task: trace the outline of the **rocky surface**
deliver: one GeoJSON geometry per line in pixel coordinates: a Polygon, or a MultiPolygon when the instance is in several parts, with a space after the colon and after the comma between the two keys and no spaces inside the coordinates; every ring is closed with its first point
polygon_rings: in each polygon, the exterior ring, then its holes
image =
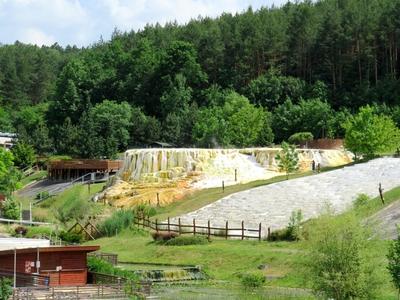
{"type": "Polygon", "coordinates": [[[366,163],[351,166],[328,172],[282,182],[256,188],[233,194],[193,212],[180,216],[182,223],[191,224],[192,220],[196,218],[196,224],[205,226],[210,219],[212,226],[223,227],[226,221],[235,226],[239,226],[243,219],[246,228],[257,228],[260,221],[265,235],[269,226],[273,230],[287,226],[291,213],[296,210],[301,209],[305,219],[315,217],[328,209],[338,213],[348,209],[358,194],[363,193],[373,197],[378,195],[378,184],[382,182],[382,186],[386,191],[400,185],[400,159],[387,157],[373,160],[366,163]]]}

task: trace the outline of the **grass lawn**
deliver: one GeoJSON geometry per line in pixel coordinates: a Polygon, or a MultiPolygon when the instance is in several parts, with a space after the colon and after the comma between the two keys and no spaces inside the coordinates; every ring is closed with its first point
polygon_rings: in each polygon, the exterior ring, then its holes
{"type": "MultiPolygon", "coordinates": [[[[104,183],[98,183],[96,184],[91,184],[90,189],[90,193],[87,185],[83,185],[77,184],[57,195],[49,198],[45,200],[39,204],[33,207],[33,212],[32,212],[34,220],[46,222],[57,223],[57,219],[55,216],[57,210],[60,209],[61,210],[71,205],[75,202],[79,202],[87,204],[87,216],[100,214],[104,209],[104,205],[100,204],[90,201],[91,197],[103,189],[104,183]]],[[[16,197],[19,202],[20,200],[24,209],[29,209],[29,204],[30,200],[16,197]]]]}
{"type": "Polygon", "coordinates": [[[19,183],[21,187],[22,188],[31,183],[38,180],[44,179],[47,175],[47,171],[43,170],[35,172],[34,173],[26,177],[22,178],[20,182],[19,183]]]}

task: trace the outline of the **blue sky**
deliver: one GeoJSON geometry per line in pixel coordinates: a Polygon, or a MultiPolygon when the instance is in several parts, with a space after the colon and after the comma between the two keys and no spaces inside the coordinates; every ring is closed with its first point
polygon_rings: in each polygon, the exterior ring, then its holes
{"type": "Polygon", "coordinates": [[[107,41],[115,27],[123,31],[132,29],[137,30],[143,28],[146,24],[158,22],[162,25],[166,22],[176,20],[180,23],[184,23],[200,15],[214,17],[224,12],[241,12],[251,5],[255,10],[261,6],[282,5],[288,0],[159,0],[0,0],[0,43],[5,44],[13,43],[17,40],[26,43],[41,45],[50,45],[56,42],[63,46],[68,44],[80,46],[86,46],[98,40],[101,36],[107,41]]]}

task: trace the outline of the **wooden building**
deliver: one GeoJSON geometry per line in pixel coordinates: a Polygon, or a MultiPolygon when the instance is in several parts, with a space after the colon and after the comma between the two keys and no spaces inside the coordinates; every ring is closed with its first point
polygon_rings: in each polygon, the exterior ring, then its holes
{"type": "Polygon", "coordinates": [[[51,161],[48,166],[48,175],[49,179],[54,180],[67,181],[75,179],[83,176],[90,173],[95,173],[99,175],[106,175],[115,174],[122,166],[122,161],[118,160],[105,160],[83,159],[77,160],[76,158],[71,160],[61,160],[51,161]]]}
{"type": "Polygon", "coordinates": [[[14,272],[14,256],[16,264],[16,273],[26,275],[39,275],[44,279],[42,284],[52,286],[82,286],[87,284],[87,253],[99,250],[99,246],[54,246],[50,247],[43,247],[0,251],[0,272],[14,272]]]}

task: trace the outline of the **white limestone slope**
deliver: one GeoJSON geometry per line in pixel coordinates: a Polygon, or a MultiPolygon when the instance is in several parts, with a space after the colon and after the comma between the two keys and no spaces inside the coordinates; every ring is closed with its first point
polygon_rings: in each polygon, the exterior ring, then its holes
{"type": "Polygon", "coordinates": [[[193,212],[180,216],[182,223],[191,223],[194,218],[197,225],[206,225],[210,219],[212,226],[224,227],[226,220],[233,226],[239,226],[243,219],[246,228],[256,228],[261,221],[264,233],[269,226],[273,230],[287,226],[292,211],[301,209],[305,219],[316,217],[329,207],[338,213],[348,209],[358,194],[363,193],[374,197],[378,195],[378,184],[382,183],[383,189],[388,190],[400,185],[400,158],[379,158],[369,162],[311,176],[290,180],[235,193],[193,212]]]}

